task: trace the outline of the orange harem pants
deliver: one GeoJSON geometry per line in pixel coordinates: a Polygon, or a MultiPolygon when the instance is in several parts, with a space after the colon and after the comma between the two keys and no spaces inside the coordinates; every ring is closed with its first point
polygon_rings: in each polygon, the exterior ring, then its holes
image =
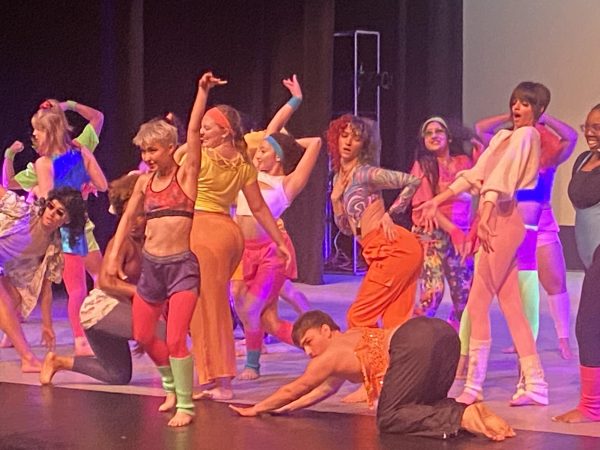
{"type": "Polygon", "coordinates": [[[244,246],[244,241],[240,228],[228,215],[196,211],[194,215],[191,236],[191,249],[198,258],[201,276],[200,295],[191,322],[192,351],[200,385],[220,377],[234,377],[236,373],[236,365],[232,319],[229,298],[229,281],[241,259],[244,246]]]}
{"type": "Polygon", "coordinates": [[[362,254],[369,268],[358,291],[357,296],[348,311],[347,316],[348,327],[377,327],[378,320],[381,316],[383,328],[392,328],[402,324],[412,317],[416,292],[416,283],[422,268],[423,258],[422,246],[415,235],[402,227],[395,226],[397,236],[393,242],[388,241],[381,227],[368,233],[361,241],[362,254]]]}

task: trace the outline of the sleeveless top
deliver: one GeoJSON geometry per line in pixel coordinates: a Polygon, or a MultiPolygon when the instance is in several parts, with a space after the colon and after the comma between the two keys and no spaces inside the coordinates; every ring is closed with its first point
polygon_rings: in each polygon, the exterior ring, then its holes
{"type": "Polygon", "coordinates": [[[177,172],[176,170],[171,180],[167,187],[160,191],[153,191],[152,186],[156,172],[151,177],[146,187],[144,198],[144,209],[147,220],[168,216],[180,216],[193,218],[194,200],[188,197],[181,187],[177,179],[177,172]]]}
{"type": "MultiPolygon", "coordinates": [[[[279,219],[285,210],[289,207],[290,203],[285,193],[283,186],[283,182],[284,176],[274,176],[264,172],[258,172],[258,182],[268,185],[271,189],[260,189],[262,195],[275,220],[279,219]]],[[[238,194],[236,214],[240,216],[252,216],[247,200],[241,190],[238,194]]]]}
{"type": "Polygon", "coordinates": [[[582,168],[592,155],[591,151],[581,153],[574,164],[572,176],[568,186],[568,195],[575,208],[575,233],[576,243],[579,255],[586,269],[590,267],[593,261],[593,254],[600,244],[600,166],[590,171],[581,171],[582,168]]]}
{"type": "Polygon", "coordinates": [[[361,366],[361,370],[363,378],[363,383],[366,389],[368,406],[372,407],[374,403],[379,397],[383,384],[383,379],[389,365],[389,352],[387,346],[387,340],[384,329],[374,328],[360,328],[362,334],[360,339],[354,350],[361,366]]]}
{"type": "MultiPolygon", "coordinates": [[[[69,148],[66,152],[53,158],[52,162],[54,174],[54,188],[67,187],[80,191],[84,185],[90,181],[90,177],[85,168],[83,157],[80,151],[75,148],[69,148]]],[[[87,255],[88,251],[87,241],[84,233],[77,237],[73,246],[70,242],[70,231],[64,227],[60,227],[62,249],[66,253],[83,256],[87,255]]]]}

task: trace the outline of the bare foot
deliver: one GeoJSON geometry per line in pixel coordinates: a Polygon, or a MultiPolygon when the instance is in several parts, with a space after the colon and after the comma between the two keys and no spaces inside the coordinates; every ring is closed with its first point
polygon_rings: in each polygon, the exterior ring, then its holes
{"type": "Polygon", "coordinates": [[[357,390],[349,394],[341,399],[341,402],[346,403],[358,403],[367,402],[368,397],[367,396],[366,388],[362,384],[357,390]]]}
{"type": "Polygon", "coordinates": [[[472,433],[478,434],[482,434],[490,439],[494,441],[501,441],[507,438],[514,437],[516,434],[510,425],[503,419],[496,415],[480,403],[476,403],[467,407],[464,412],[461,422],[461,427],[472,433]]]}
{"type": "Polygon", "coordinates": [[[552,417],[552,420],[556,422],[571,423],[580,423],[595,422],[583,414],[579,409],[575,408],[575,409],[569,411],[561,415],[552,417]]]}
{"type": "Polygon", "coordinates": [[[158,411],[160,412],[164,412],[168,411],[172,409],[176,406],[176,394],[173,392],[167,392],[166,394],[165,401],[159,406],[158,411]]]}
{"type": "Polygon", "coordinates": [[[460,355],[460,356],[455,376],[455,379],[459,380],[463,380],[467,378],[468,364],[468,356],[464,355],[460,355]]]}
{"type": "Polygon", "coordinates": [[[505,348],[501,350],[502,353],[507,354],[512,354],[516,353],[516,350],[514,346],[515,345],[511,345],[511,346],[505,348]]]}
{"type": "Polygon", "coordinates": [[[192,421],[194,416],[181,412],[178,411],[170,420],[168,423],[168,426],[173,427],[180,427],[189,425],[192,421]]]}
{"type": "Polygon", "coordinates": [[[233,398],[233,390],[231,389],[220,387],[216,387],[212,389],[205,390],[198,394],[194,394],[193,397],[194,400],[229,400],[233,398]]]}
{"type": "Polygon", "coordinates": [[[570,347],[569,338],[559,338],[559,348],[560,354],[563,359],[568,360],[572,359],[573,355],[571,350],[570,347]]]}
{"type": "Polygon", "coordinates": [[[249,367],[245,367],[244,369],[237,377],[238,380],[253,380],[257,379],[261,376],[260,375],[258,371],[254,369],[249,367]]]}
{"type": "Polygon", "coordinates": [[[85,337],[76,337],[75,340],[75,355],[78,356],[94,356],[93,350],[89,344],[89,343],[85,337]]]}
{"type": "Polygon", "coordinates": [[[13,346],[12,342],[10,340],[6,334],[5,333],[3,337],[0,341],[0,348],[12,348],[13,346]]]}
{"type": "Polygon", "coordinates": [[[509,403],[511,407],[526,406],[548,406],[548,397],[539,394],[529,393],[523,389],[519,389],[515,395],[513,395],[513,398],[509,403]],[[533,398],[536,397],[537,399],[533,398]]]}
{"type": "Polygon", "coordinates": [[[56,371],[55,363],[56,359],[56,354],[53,352],[48,352],[45,357],[41,368],[40,377],[40,384],[45,385],[51,384],[52,379],[56,371]]]}
{"type": "Polygon", "coordinates": [[[21,371],[24,373],[37,373],[41,371],[42,365],[38,359],[33,355],[28,358],[21,358],[21,371]]]}

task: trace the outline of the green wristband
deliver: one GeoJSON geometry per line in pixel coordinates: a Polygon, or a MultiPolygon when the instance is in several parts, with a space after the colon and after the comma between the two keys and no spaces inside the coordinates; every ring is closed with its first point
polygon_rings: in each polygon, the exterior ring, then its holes
{"type": "Polygon", "coordinates": [[[10,160],[10,161],[14,161],[15,154],[17,154],[10,147],[6,149],[4,154],[4,158],[10,160]]]}
{"type": "Polygon", "coordinates": [[[73,111],[75,111],[76,107],[78,103],[72,100],[68,100],[66,101],[68,110],[73,111]]]}

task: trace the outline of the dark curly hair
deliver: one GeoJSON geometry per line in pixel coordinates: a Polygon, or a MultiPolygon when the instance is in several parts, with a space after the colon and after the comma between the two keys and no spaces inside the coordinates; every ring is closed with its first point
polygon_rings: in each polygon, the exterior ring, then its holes
{"type": "MultiPolygon", "coordinates": [[[[75,246],[79,237],[84,233],[84,229],[87,218],[86,202],[83,199],[80,191],[69,187],[62,187],[53,189],[49,192],[45,204],[55,199],[64,206],[69,216],[69,222],[62,226],[69,231],[69,244],[73,247],[75,246]]],[[[44,205],[40,210],[40,216],[44,213],[46,206],[44,205]]]]}
{"type": "Polygon", "coordinates": [[[284,174],[287,175],[293,172],[304,154],[304,148],[299,144],[298,144],[293,136],[280,132],[269,135],[280,145],[283,151],[283,157],[281,162],[284,174]]]}
{"type": "Polygon", "coordinates": [[[320,310],[313,310],[302,314],[295,322],[292,331],[292,339],[294,344],[298,347],[300,347],[300,343],[305,333],[310,329],[319,328],[323,325],[328,325],[332,331],[339,331],[340,327],[335,322],[331,316],[320,310]]]}

